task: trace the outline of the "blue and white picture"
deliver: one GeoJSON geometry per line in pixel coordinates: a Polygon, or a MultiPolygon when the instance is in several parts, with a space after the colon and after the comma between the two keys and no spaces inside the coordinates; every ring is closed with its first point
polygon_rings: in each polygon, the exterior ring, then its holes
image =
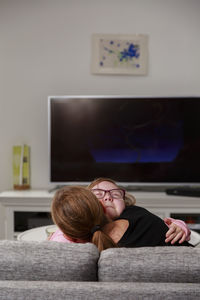
{"type": "Polygon", "coordinates": [[[147,75],[147,36],[143,35],[112,35],[106,34],[104,35],[98,34],[92,36],[92,73],[97,74],[104,74],[102,73],[111,74],[119,74],[142,75],[147,75]]]}

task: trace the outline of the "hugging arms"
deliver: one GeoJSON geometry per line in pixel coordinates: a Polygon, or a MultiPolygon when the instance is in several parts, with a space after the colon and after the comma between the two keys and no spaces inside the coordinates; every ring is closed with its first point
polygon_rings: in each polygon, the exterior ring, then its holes
{"type": "Polygon", "coordinates": [[[169,246],[173,244],[178,245],[189,245],[184,240],[189,237],[189,231],[186,226],[186,231],[179,226],[173,223],[173,220],[167,219],[169,229],[161,219],[143,208],[133,205],[134,198],[130,199],[126,192],[115,184],[111,179],[99,178],[91,183],[88,188],[78,187],[65,187],[57,192],[52,203],[52,216],[54,221],[60,229],[51,238],[51,240],[65,242],[94,242],[100,250],[116,246],[132,247],[145,246],[169,246]],[[182,244],[177,243],[178,239],[182,244]]]}

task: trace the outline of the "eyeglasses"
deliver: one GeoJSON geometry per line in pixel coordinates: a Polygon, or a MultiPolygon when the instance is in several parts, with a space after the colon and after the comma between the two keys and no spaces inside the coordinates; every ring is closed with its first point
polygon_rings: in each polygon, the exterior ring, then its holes
{"type": "Polygon", "coordinates": [[[121,189],[113,189],[109,190],[97,189],[92,189],[91,191],[93,192],[98,199],[102,199],[107,194],[105,193],[109,193],[112,198],[115,199],[124,199],[125,195],[125,190],[121,189]]]}

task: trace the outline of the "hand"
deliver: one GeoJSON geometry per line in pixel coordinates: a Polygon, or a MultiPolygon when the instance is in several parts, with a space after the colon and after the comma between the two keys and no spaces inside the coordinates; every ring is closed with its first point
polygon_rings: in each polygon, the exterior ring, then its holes
{"type": "Polygon", "coordinates": [[[166,234],[166,238],[165,241],[166,243],[171,242],[171,244],[173,244],[178,241],[179,241],[179,244],[183,243],[186,239],[186,234],[184,230],[179,226],[173,223],[173,221],[167,218],[164,219],[166,225],[168,225],[169,229],[166,234]]]}

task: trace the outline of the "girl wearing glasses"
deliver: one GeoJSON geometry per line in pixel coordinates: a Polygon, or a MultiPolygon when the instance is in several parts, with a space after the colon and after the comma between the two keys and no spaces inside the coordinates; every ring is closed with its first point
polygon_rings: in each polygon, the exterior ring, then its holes
{"type": "Polygon", "coordinates": [[[103,205],[107,216],[122,228],[123,224],[123,230],[121,230],[121,235],[118,234],[119,239],[116,239],[115,236],[111,236],[120,246],[129,247],[156,246],[160,245],[164,246],[169,244],[176,245],[180,245],[188,246],[187,242],[190,238],[190,231],[185,222],[179,220],[175,220],[171,218],[166,218],[165,222],[161,219],[147,210],[141,207],[135,206],[135,198],[127,193],[124,189],[118,187],[114,181],[108,178],[98,178],[91,183],[88,187],[93,192],[103,205]]]}

